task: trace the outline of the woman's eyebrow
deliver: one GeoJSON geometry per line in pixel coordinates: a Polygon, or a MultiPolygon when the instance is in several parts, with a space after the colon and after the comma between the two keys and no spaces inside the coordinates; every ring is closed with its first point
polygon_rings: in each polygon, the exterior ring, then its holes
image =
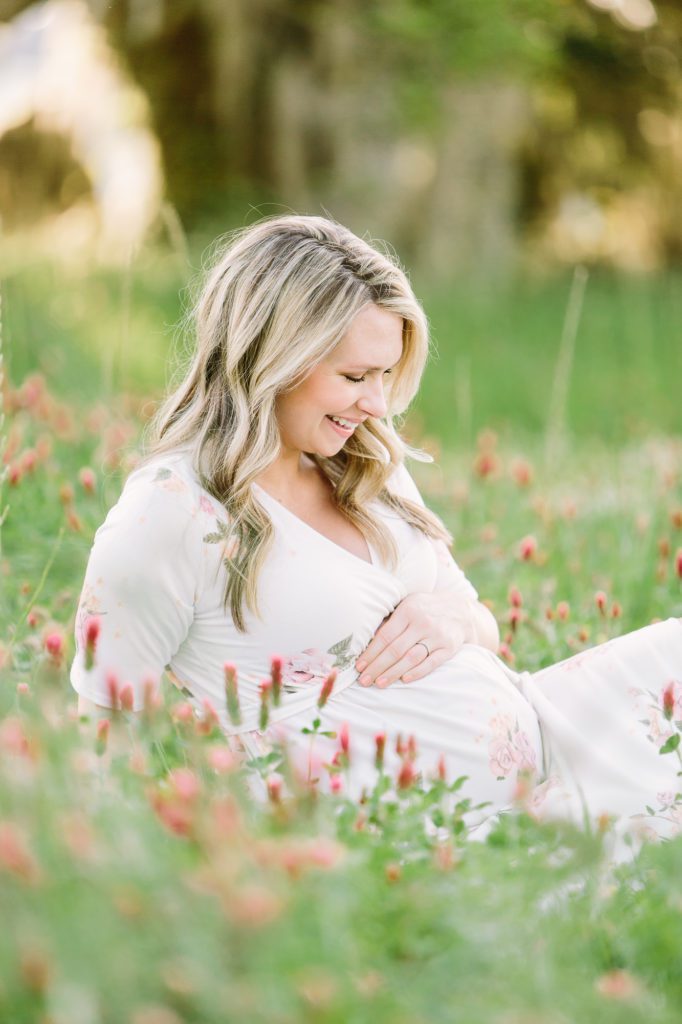
{"type": "MultiPolygon", "coordinates": [[[[343,364],[347,369],[358,370],[364,372],[372,372],[382,370],[382,367],[370,367],[360,364],[345,363],[343,364]]],[[[392,366],[384,369],[393,369],[400,361],[400,357],[392,366]]]]}

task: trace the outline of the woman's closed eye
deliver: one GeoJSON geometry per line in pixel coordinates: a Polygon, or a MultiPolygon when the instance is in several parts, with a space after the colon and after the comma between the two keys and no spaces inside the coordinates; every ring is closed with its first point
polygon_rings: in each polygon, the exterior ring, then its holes
{"type": "MultiPolygon", "coordinates": [[[[345,374],[343,376],[348,380],[354,383],[360,383],[365,381],[366,377],[367,376],[363,376],[359,378],[355,378],[349,375],[345,374]]],[[[391,374],[392,370],[390,368],[383,372],[386,374],[391,374]]]]}

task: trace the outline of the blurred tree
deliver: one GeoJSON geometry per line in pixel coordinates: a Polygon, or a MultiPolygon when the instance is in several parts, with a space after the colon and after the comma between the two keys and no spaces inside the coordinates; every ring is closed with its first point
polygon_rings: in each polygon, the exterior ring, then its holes
{"type": "Polygon", "coordinates": [[[3,228],[8,231],[23,227],[44,216],[66,209],[83,196],[89,193],[91,185],[82,167],[75,159],[67,138],[59,133],[36,130],[33,120],[18,128],[7,132],[0,139],[0,208],[3,212],[3,228]],[[17,169],[21,169],[21,188],[16,188],[12,173],[17,176],[17,169]]]}
{"type": "MultiPolygon", "coordinates": [[[[357,229],[390,238],[410,265],[445,279],[460,271],[503,274],[515,265],[524,229],[537,239],[542,259],[546,240],[569,258],[615,258],[621,231],[583,252],[565,243],[579,220],[608,206],[622,210],[615,201],[626,194],[648,214],[653,259],[676,259],[682,251],[680,143],[682,9],[678,0],[609,0],[334,0],[97,0],[89,0],[90,11],[101,20],[149,98],[164,155],[168,194],[187,226],[229,215],[234,196],[272,202],[270,209],[325,210],[357,229]],[[574,193],[576,202],[561,206],[574,193]]],[[[4,0],[11,13],[27,4],[4,0]]]]}
{"type": "MultiPolygon", "coordinates": [[[[544,231],[567,190],[586,190],[598,200],[649,178],[679,210],[679,177],[672,152],[650,144],[641,133],[641,110],[679,112],[681,75],[676,55],[682,16],[677,0],[658,0],[658,17],[644,32],[618,14],[618,1],[556,0],[486,0],[485,5],[453,0],[217,0],[123,0],[101,12],[151,100],[166,158],[170,196],[188,222],[228,206],[230,191],[240,183],[255,194],[300,210],[326,209],[355,226],[390,238],[406,259],[426,273],[449,278],[457,271],[503,273],[515,264],[521,227],[544,231]],[[564,93],[574,117],[554,116],[544,97],[564,93]]],[[[672,258],[680,245],[682,219],[669,218],[661,228],[665,253],[672,258]]],[[[630,0],[631,19],[638,6],[650,0],[630,0]]]]}
{"type": "MultiPolygon", "coordinates": [[[[627,228],[605,240],[606,246],[626,246],[625,236],[645,229],[649,233],[653,265],[679,262],[682,254],[682,68],[680,44],[682,37],[682,5],[676,0],[656,0],[656,21],[643,31],[610,16],[611,10],[592,9],[585,3],[581,16],[568,25],[562,36],[559,58],[537,91],[533,127],[526,140],[522,161],[525,185],[522,217],[527,228],[543,234],[550,214],[567,194],[581,193],[602,210],[629,211],[627,228]],[[650,221],[646,226],[636,224],[643,217],[650,221]]],[[[650,2],[611,3],[614,13],[631,10],[633,17],[645,15],[650,2]]],[[[605,251],[605,258],[618,262],[618,253],[605,251]]],[[[609,7],[607,0],[599,0],[598,7],[609,7]]],[[[621,262],[628,265],[627,252],[621,262]]]]}
{"type": "Polygon", "coordinates": [[[549,48],[523,32],[524,19],[550,14],[553,0],[525,0],[510,7],[507,0],[489,0],[485,9],[451,0],[340,0],[333,5],[319,0],[196,0],[157,6],[158,18],[139,19],[139,1],[125,0],[102,13],[133,71],[150,96],[166,158],[170,194],[185,220],[221,207],[230,188],[241,181],[272,200],[297,209],[327,209],[336,217],[391,238],[408,260],[444,277],[463,269],[505,270],[514,260],[518,234],[515,219],[520,196],[516,154],[528,125],[529,107],[522,72],[550,59],[549,48]]]}

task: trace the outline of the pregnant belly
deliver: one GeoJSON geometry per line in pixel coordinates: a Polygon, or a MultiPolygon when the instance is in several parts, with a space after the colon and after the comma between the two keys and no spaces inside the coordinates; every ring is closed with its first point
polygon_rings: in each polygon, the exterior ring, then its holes
{"type": "MultiPolygon", "coordinates": [[[[395,750],[397,737],[415,736],[418,754],[416,767],[426,775],[435,773],[439,758],[443,757],[449,778],[469,776],[462,793],[476,801],[491,801],[494,810],[509,804],[516,788],[518,771],[531,771],[541,778],[543,769],[543,749],[537,714],[513,682],[513,674],[489,652],[468,644],[461,652],[423,679],[410,684],[398,682],[385,689],[365,688],[355,683],[329,701],[321,714],[323,730],[338,731],[345,722],[350,734],[351,765],[345,779],[346,788],[358,796],[363,786],[372,786],[377,775],[374,766],[375,737],[378,732],[387,733],[386,762],[388,771],[397,771],[401,762],[395,750]]],[[[301,734],[301,727],[311,723],[292,719],[280,724],[280,733],[304,770],[311,768],[300,759],[310,758],[310,740],[301,734]]],[[[312,770],[324,781],[324,764],[330,762],[339,745],[336,739],[315,739],[312,770]]]]}

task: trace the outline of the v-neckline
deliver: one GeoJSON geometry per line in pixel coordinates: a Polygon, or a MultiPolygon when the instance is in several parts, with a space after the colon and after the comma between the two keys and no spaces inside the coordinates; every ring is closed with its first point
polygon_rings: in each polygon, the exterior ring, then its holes
{"type": "Polygon", "coordinates": [[[370,561],[358,555],[334,541],[329,537],[313,527],[308,523],[290,510],[256,482],[252,482],[251,486],[256,488],[272,502],[273,506],[281,510],[309,531],[349,557],[354,559],[355,561],[371,567],[380,568],[379,561],[373,548],[369,542],[365,537],[365,541],[370,555],[370,561]]]}

